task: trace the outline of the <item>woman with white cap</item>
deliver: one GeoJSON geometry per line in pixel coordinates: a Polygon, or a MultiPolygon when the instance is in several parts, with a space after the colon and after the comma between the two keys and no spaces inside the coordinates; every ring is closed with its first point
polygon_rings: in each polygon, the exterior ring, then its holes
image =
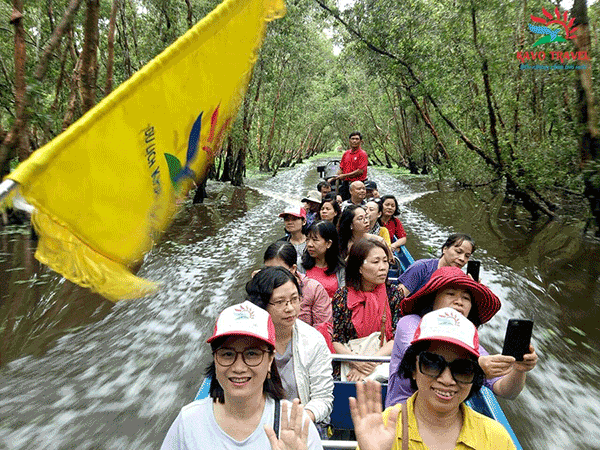
{"type": "Polygon", "coordinates": [[[318,432],[296,399],[291,407],[283,398],[284,392],[274,357],[275,341],[275,330],[270,314],[248,301],[225,309],[218,317],[212,337],[206,341],[211,344],[213,360],[206,373],[211,379],[209,397],[186,405],[172,424],[160,450],[192,450],[225,449],[263,450],[271,445],[273,450],[290,448],[309,449],[322,449],[318,432]]]}
{"type": "MultiPolygon", "coordinates": [[[[457,267],[443,267],[435,271],[428,283],[413,295],[403,299],[400,305],[400,311],[403,317],[398,321],[394,339],[390,365],[390,375],[386,400],[386,406],[391,406],[408,398],[414,391],[407,379],[403,378],[398,368],[405,351],[408,347],[419,322],[426,313],[445,307],[450,307],[462,314],[477,326],[487,322],[497,313],[501,306],[499,298],[486,286],[472,279],[457,267]]],[[[530,353],[524,355],[524,360],[519,362],[510,356],[498,355],[490,355],[482,347],[479,362],[486,375],[485,385],[497,395],[506,398],[515,398],[523,389],[527,372],[534,368],[538,358],[533,348],[530,346],[530,353]]]]}
{"type": "Polygon", "coordinates": [[[416,392],[403,404],[398,404],[381,412],[381,388],[377,382],[357,383],[357,398],[350,398],[350,409],[360,450],[443,449],[511,450],[516,448],[508,433],[501,424],[472,410],[463,402],[480,390],[485,375],[478,364],[479,349],[477,328],[462,314],[451,308],[443,308],[424,315],[400,364],[401,375],[408,379],[416,392]]]}

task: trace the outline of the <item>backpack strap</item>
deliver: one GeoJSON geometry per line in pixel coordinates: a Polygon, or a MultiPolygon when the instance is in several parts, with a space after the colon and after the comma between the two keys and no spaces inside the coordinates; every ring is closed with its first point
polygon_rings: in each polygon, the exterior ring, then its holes
{"type": "Polygon", "coordinates": [[[275,398],[274,422],[273,425],[273,429],[277,438],[279,438],[280,415],[280,400],[275,398]]]}

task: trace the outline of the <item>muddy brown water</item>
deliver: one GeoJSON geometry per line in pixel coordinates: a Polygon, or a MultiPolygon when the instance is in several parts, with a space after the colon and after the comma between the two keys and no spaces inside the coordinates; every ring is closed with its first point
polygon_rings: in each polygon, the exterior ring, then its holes
{"type": "MultiPolygon", "coordinates": [[[[68,282],[39,264],[33,256],[35,245],[26,226],[0,229],[0,449],[157,449],[180,408],[194,398],[209,357],[206,341],[219,310],[243,299],[243,287],[253,269],[259,267],[265,247],[283,233],[278,215],[288,198],[299,199],[317,183],[316,162],[281,171],[276,177],[250,180],[246,189],[208,182],[209,197],[203,205],[187,203],[158,246],[146,257],[140,274],[163,284],[162,290],[152,297],[114,304],[68,282]]],[[[534,342],[541,361],[528,378],[527,386],[516,401],[500,401],[524,449],[600,449],[600,243],[582,234],[583,224],[575,220],[533,224],[518,211],[503,204],[501,199],[446,187],[439,191],[437,185],[418,179],[399,180],[374,168],[371,173],[383,193],[394,193],[401,201],[401,218],[409,235],[408,247],[415,258],[433,257],[449,233],[460,231],[472,234],[479,247],[474,256],[482,261],[482,278],[503,301],[503,307],[492,321],[481,328],[481,340],[490,351],[500,351],[507,320],[512,317],[534,318],[534,342]]]]}

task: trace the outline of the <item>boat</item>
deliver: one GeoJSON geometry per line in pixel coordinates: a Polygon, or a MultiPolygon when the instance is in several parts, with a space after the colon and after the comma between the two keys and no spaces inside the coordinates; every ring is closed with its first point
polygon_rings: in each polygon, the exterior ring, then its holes
{"type": "MultiPolygon", "coordinates": [[[[353,430],[353,426],[349,407],[348,398],[356,396],[355,382],[347,382],[334,380],[334,397],[333,408],[330,418],[330,425],[332,429],[338,431],[353,430]]],[[[517,450],[523,450],[519,441],[495,396],[489,388],[483,386],[479,392],[465,403],[474,410],[501,423],[508,432],[517,450]]],[[[396,283],[399,275],[415,260],[405,246],[401,246],[401,250],[396,255],[396,267],[392,267],[388,278],[391,282],[396,283]]],[[[381,357],[332,354],[332,360],[337,362],[346,361],[357,361],[389,363],[391,357],[381,357]]],[[[347,440],[322,440],[324,449],[356,449],[357,441],[347,440]]],[[[209,396],[210,378],[205,378],[194,400],[199,400],[209,396]]],[[[384,403],[387,390],[387,384],[382,384],[382,403],[384,403]]]]}
{"type": "MultiPolygon", "coordinates": [[[[356,396],[356,382],[351,382],[334,380],[334,397],[333,408],[330,418],[330,425],[333,430],[340,431],[353,431],[353,425],[350,412],[348,398],[356,396]]],[[[486,386],[482,386],[481,390],[465,403],[474,410],[501,423],[508,432],[517,450],[523,450],[521,445],[509,422],[496,398],[495,394],[486,386]]],[[[404,245],[395,254],[395,262],[391,265],[388,277],[389,282],[397,284],[398,278],[415,260],[404,245]]],[[[390,363],[390,357],[382,357],[332,354],[332,361],[337,362],[360,361],[369,362],[390,363]]],[[[358,446],[356,441],[348,440],[335,440],[322,440],[323,448],[328,449],[354,449],[358,446]]],[[[317,169],[323,179],[335,174],[340,162],[334,159],[323,166],[318,166],[317,169]]],[[[209,396],[210,379],[205,378],[194,400],[199,400],[209,396]]],[[[385,403],[385,398],[387,391],[387,384],[382,384],[382,404],[385,403]]]]}

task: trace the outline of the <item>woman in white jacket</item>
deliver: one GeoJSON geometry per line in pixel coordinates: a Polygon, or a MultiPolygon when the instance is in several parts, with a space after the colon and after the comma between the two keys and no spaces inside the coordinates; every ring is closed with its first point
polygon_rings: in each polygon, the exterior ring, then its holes
{"type": "Polygon", "coordinates": [[[275,327],[276,342],[275,349],[275,359],[285,392],[285,398],[291,400],[298,397],[310,418],[316,423],[323,423],[328,419],[333,403],[333,381],[331,359],[331,354],[322,335],[315,329],[299,320],[301,291],[295,276],[284,267],[265,267],[258,272],[246,286],[249,301],[269,312],[275,327]]]}

